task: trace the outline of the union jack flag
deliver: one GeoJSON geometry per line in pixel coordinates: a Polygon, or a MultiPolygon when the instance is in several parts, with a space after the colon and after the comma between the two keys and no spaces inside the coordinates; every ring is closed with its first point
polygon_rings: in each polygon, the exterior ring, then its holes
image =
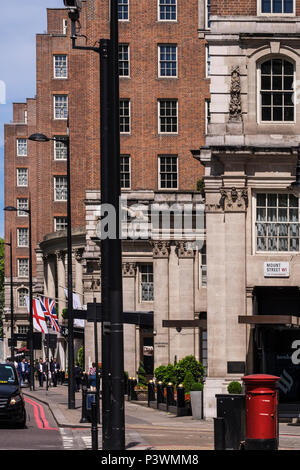
{"type": "Polygon", "coordinates": [[[39,296],[40,303],[45,316],[49,319],[51,323],[51,327],[54,331],[59,332],[61,330],[59,325],[57,316],[55,308],[55,301],[47,297],[43,296],[39,296]]]}

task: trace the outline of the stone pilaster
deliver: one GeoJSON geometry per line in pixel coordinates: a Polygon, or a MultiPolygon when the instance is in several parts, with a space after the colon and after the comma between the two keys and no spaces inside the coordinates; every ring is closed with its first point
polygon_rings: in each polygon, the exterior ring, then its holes
{"type": "MultiPolygon", "coordinates": [[[[136,325],[124,324],[124,369],[128,372],[129,376],[135,376],[137,368],[137,361],[136,352],[139,347],[139,337],[137,344],[136,331],[136,325]]],[[[124,311],[135,311],[136,309],[135,287],[136,279],[136,263],[127,262],[122,265],[123,294],[123,307],[124,311]]]]}
{"type": "Polygon", "coordinates": [[[154,331],[156,331],[156,335],[154,337],[154,347],[155,351],[154,356],[154,367],[164,364],[166,365],[170,362],[169,341],[169,329],[162,327],[162,321],[169,319],[169,262],[170,242],[166,241],[152,241],[153,253],[154,288],[154,331]]]}
{"type": "Polygon", "coordinates": [[[57,268],[58,290],[58,308],[59,314],[60,316],[62,312],[66,307],[66,298],[64,288],[65,290],[66,284],[65,260],[66,254],[64,251],[58,251],[56,252],[57,262],[57,268]]]}

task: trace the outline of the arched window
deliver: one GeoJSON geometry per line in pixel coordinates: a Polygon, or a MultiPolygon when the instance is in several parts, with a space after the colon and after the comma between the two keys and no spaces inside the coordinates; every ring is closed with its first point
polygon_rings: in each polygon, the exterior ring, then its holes
{"type": "Polygon", "coordinates": [[[28,289],[24,288],[22,288],[18,290],[18,306],[21,307],[26,307],[25,295],[26,296],[28,296],[28,289]]]}
{"type": "Polygon", "coordinates": [[[263,122],[293,122],[295,118],[295,113],[293,95],[294,97],[294,64],[286,59],[277,58],[273,58],[261,63],[260,69],[260,120],[263,122]]]}

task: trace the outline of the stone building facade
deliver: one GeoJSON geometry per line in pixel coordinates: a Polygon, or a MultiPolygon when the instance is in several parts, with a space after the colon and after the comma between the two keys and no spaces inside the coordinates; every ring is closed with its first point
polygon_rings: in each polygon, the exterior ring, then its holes
{"type": "Polygon", "coordinates": [[[210,121],[206,134],[205,145],[192,153],[205,167],[206,236],[207,240],[207,304],[208,372],[205,388],[205,408],[207,417],[215,416],[215,394],[225,392],[229,381],[238,380],[245,374],[262,372],[280,376],[280,409],[287,413],[297,412],[299,398],[299,364],[297,353],[299,346],[299,276],[300,272],[299,243],[299,196],[289,188],[295,177],[299,136],[299,102],[297,98],[299,78],[299,13],[300,3],[296,1],[273,2],[256,0],[241,2],[212,0],[209,26],[203,22],[199,34],[207,40],[209,50],[211,81],[210,121]]]}
{"type": "MultiPolygon", "coordinates": [[[[98,54],[71,49],[70,25],[66,9],[47,9],[47,32],[36,36],[37,56],[37,91],[35,99],[14,106],[14,122],[5,126],[5,204],[19,207],[31,197],[34,259],[34,295],[43,294],[55,299],[60,320],[63,325],[62,313],[66,306],[65,293],[67,267],[66,250],[66,156],[62,147],[54,142],[36,143],[27,140],[36,131],[52,138],[67,135],[67,116],[69,124],[71,171],[73,270],[74,289],[79,295],[84,306],[95,299],[100,302],[100,245],[97,236],[100,179],[99,72],[98,54]],[[19,187],[17,177],[27,180],[19,187]]],[[[186,204],[193,207],[204,202],[196,185],[203,175],[203,168],[191,153],[191,149],[198,149],[204,144],[205,122],[205,104],[209,97],[209,81],[205,62],[206,41],[198,35],[201,18],[205,16],[206,4],[201,1],[182,2],[177,0],[153,2],[128,0],[120,4],[119,38],[120,46],[120,84],[121,168],[122,192],[131,204],[186,204]]],[[[157,365],[166,364],[189,354],[195,354],[197,358],[206,360],[206,288],[205,231],[204,227],[201,233],[202,252],[186,245],[195,241],[195,233],[183,241],[174,235],[162,240],[123,240],[123,270],[124,310],[130,312],[152,312],[154,326],[125,324],[125,370],[135,376],[140,360],[146,361],[149,377],[157,365]]],[[[14,260],[13,265],[15,300],[15,333],[29,327],[24,297],[28,290],[28,219],[20,212],[5,214],[5,239],[12,230],[14,260]]],[[[80,34],[86,36],[88,44],[92,45],[102,37],[109,37],[109,0],[83,0],[80,34]]],[[[86,322],[84,330],[85,358],[86,368],[94,359],[93,326],[86,322]]],[[[10,265],[6,255],[5,338],[10,338],[9,313],[10,265]]],[[[58,337],[58,358],[63,368],[66,364],[66,336],[58,337]]],[[[78,44],[87,44],[82,36],[78,44]]],[[[80,343],[78,337],[75,354],[80,343]]],[[[46,353],[38,350],[37,355],[46,353]]]]}

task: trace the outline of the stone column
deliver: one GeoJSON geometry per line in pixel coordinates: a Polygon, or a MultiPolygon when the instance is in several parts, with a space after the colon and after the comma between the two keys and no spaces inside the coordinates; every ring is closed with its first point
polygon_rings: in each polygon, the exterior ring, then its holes
{"type": "Polygon", "coordinates": [[[238,315],[245,315],[246,297],[246,284],[245,273],[246,253],[245,240],[247,197],[245,188],[226,187],[217,189],[208,185],[206,210],[207,232],[207,274],[208,278],[207,291],[207,320],[208,342],[208,375],[205,387],[204,400],[205,418],[216,417],[216,406],[215,393],[225,393],[229,380],[239,380],[243,373],[233,375],[228,372],[228,362],[244,362],[246,358],[246,345],[245,328],[238,324],[238,315]]]}
{"type": "Polygon", "coordinates": [[[74,250],[75,265],[75,292],[79,294],[80,301],[82,305],[84,304],[83,297],[83,268],[81,263],[83,251],[83,247],[78,249],[74,250]]]}
{"type": "MultiPolygon", "coordinates": [[[[122,269],[123,291],[123,311],[135,311],[136,309],[135,289],[136,275],[136,264],[127,262],[128,263],[123,263],[122,269]]],[[[139,341],[136,345],[136,326],[134,325],[124,324],[124,370],[132,377],[136,375],[136,351],[139,346],[139,341]]]]}
{"type": "Polygon", "coordinates": [[[55,259],[52,255],[48,255],[46,259],[46,272],[47,276],[46,287],[46,295],[50,297],[51,298],[55,299],[55,259]]]}
{"type": "MultiPolygon", "coordinates": [[[[179,270],[179,301],[180,319],[194,320],[194,251],[188,248],[186,242],[182,241],[176,242],[179,270]]],[[[196,355],[195,346],[195,328],[183,329],[177,334],[178,349],[177,356],[178,360],[187,355],[196,355]]]]}
{"type": "Polygon", "coordinates": [[[153,260],[154,282],[154,331],[156,331],[156,335],[154,337],[154,369],[160,365],[166,365],[170,362],[169,339],[169,329],[162,326],[162,320],[169,320],[169,260],[170,242],[166,241],[155,241],[152,243],[153,249],[153,260]]]}
{"type": "Polygon", "coordinates": [[[66,308],[66,298],[64,288],[66,287],[66,283],[65,281],[66,277],[65,272],[65,255],[66,255],[64,251],[58,251],[56,252],[57,262],[57,272],[58,294],[58,310],[60,318],[61,318],[62,311],[66,308]]]}

